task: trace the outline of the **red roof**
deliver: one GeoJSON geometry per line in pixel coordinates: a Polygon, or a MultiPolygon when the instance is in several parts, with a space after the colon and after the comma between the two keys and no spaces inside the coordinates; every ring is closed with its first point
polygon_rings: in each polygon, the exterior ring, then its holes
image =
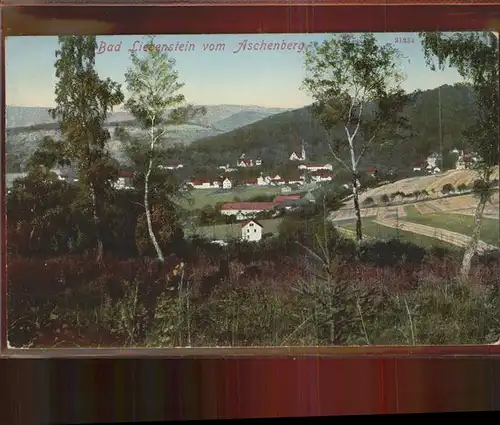
{"type": "Polygon", "coordinates": [[[288,201],[297,200],[301,199],[301,195],[279,195],[274,198],[274,202],[277,203],[283,203],[288,201]]]}
{"type": "Polygon", "coordinates": [[[245,181],[248,183],[253,184],[257,184],[258,180],[256,179],[249,179],[245,181]]]}
{"type": "Polygon", "coordinates": [[[233,210],[237,211],[246,210],[260,211],[272,209],[277,205],[273,202],[229,202],[221,205],[221,210],[233,210]]]}
{"type": "Polygon", "coordinates": [[[119,177],[122,178],[132,178],[134,177],[134,173],[130,171],[119,171],[118,174],[119,177]]]}
{"type": "Polygon", "coordinates": [[[241,227],[244,227],[248,224],[252,222],[254,223],[262,228],[264,227],[258,222],[254,220],[248,220],[246,221],[245,221],[241,223],[241,227]]]}

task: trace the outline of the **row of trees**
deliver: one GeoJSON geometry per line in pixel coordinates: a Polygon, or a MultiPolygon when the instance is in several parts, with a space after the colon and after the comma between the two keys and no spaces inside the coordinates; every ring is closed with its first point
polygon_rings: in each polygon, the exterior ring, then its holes
{"type": "MultiPolygon", "coordinates": [[[[363,236],[358,187],[360,167],[367,151],[375,144],[394,145],[410,136],[411,130],[402,109],[412,99],[400,86],[404,78],[401,68],[401,57],[399,51],[391,45],[378,45],[373,34],[358,36],[346,34],[337,38],[314,44],[306,53],[307,76],[302,87],[314,97],[314,113],[325,131],[332,156],[351,176],[354,208],[356,212],[356,240],[361,241],[363,236]],[[344,126],[344,135],[340,137],[333,132],[340,124],[344,126]],[[338,153],[341,148],[348,151],[347,161],[338,153]]],[[[477,249],[484,208],[491,196],[493,167],[499,164],[498,135],[498,109],[499,105],[498,80],[498,38],[492,32],[445,35],[441,33],[424,33],[420,35],[428,65],[434,70],[449,65],[456,68],[462,77],[472,86],[475,93],[474,125],[465,134],[469,146],[475,150],[481,159],[476,168],[479,183],[475,184],[475,192],[479,197],[475,217],[475,225],[473,233],[463,258],[462,274],[465,278],[470,272],[472,258],[477,249]]]]}

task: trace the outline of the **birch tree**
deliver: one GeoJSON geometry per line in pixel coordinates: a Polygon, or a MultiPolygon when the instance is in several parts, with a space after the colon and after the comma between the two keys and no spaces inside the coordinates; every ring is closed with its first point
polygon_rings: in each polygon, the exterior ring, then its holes
{"type": "Polygon", "coordinates": [[[356,216],[356,238],[358,242],[363,239],[359,197],[360,166],[366,153],[374,143],[388,143],[399,137],[398,128],[407,127],[407,122],[401,113],[408,98],[400,85],[405,78],[402,69],[402,55],[391,44],[379,45],[373,34],[354,35],[344,34],[320,43],[312,43],[306,52],[305,66],[307,71],[302,87],[314,97],[313,113],[324,129],[331,153],[335,159],[352,177],[352,191],[354,208],[356,216]]]}
{"type": "Polygon", "coordinates": [[[95,36],[60,36],[59,41],[59,48],[56,52],[56,60],[55,65],[57,82],[55,92],[56,107],[49,111],[53,119],[58,120],[64,141],[60,155],[72,163],[77,169],[82,198],[89,207],[94,226],[97,245],[97,260],[102,260],[104,250],[102,237],[103,217],[106,199],[112,188],[111,184],[117,173],[106,146],[110,138],[110,134],[104,126],[106,120],[113,107],[122,103],[124,99],[119,85],[109,79],[101,79],[95,68],[95,59],[97,44],[95,36]]]}
{"type": "Polygon", "coordinates": [[[475,123],[465,134],[468,146],[475,151],[479,159],[473,167],[478,177],[474,185],[474,192],[478,201],[474,216],[474,228],[469,242],[464,253],[461,269],[461,275],[463,279],[468,278],[471,268],[472,259],[477,250],[481,229],[483,216],[486,205],[491,199],[492,191],[492,183],[491,179],[494,169],[500,163],[499,144],[499,60],[498,39],[497,35],[491,32],[474,32],[472,33],[456,33],[449,35],[441,33],[424,33],[420,34],[428,66],[434,70],[442,69],[447,65],[456,68],[465,81],[471,85],[475,94],[475,123]]]}
{"type": "Polygon", "coordinates": [[[145,52],[139,56],[135,51],[131,53],[132,66],[128,69],[125,75],[126,85],[129,95],[125,105],[126,109],[135,117],[143,129],[148,130],[148,139],[145,158],[143,183],[144,187],[144,209],[150,241],[154,247],[158,262],[164,262],[164,254],[160,245],[153,227],[150,185],[153,174],[158,169],[161,146],[167,137],[168,126],[184,123],[205,112],[204,108],[187,105],[185,97],[181,92],[184,84],[179,81],[179,77],[176,67],[175,60],[156,46],[154,37],[151,37],[145,45],[145,52]]]}

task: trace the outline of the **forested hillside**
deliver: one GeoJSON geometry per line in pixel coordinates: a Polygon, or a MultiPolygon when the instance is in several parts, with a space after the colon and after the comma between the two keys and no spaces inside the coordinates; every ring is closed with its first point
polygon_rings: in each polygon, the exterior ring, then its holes
{"type": "MultiPolygon", "coordinates": [[[[283,162],[296,146],[297,138],[305,138],[308,156],[311,161],[323,161],[329,157],[329,149],[327,145],[324,132],[312,115],[312,107],[306,107],[273,116],[227,133],[197,141],[186,150],[178,153],[182,160],[193,162],[197,165],[212,165],[224,163],[233,163],[243,152],[252,157],[259,157],[269,165],[283,162]]],[[[414,162],[426,157],[431,152],[439,150],[440,142],[439,107],[439,98],[438,89],[416,92],[405,110],[411,127],[411,134],[398,142],[386,143],[373,149],[364,162],[365,166],[394,167],[398,168],[410,166],[414,162]]],[[[473,94],[469,87],[460,84],[452,86],[446,85],[441,87],[441,125],[444,150],[465,148],[463,132],[471,125],[473,116],[473,94]]],[[[340,126],[336,135],[343,136],[342,127],[340,126]]]]}

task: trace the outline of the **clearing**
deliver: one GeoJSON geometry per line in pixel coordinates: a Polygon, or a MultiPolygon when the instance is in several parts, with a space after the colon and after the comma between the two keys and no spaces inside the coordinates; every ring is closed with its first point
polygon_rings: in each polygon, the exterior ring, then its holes
{"type": "Polygon", "coordinates": [[[281,188],[277,187],[272,188],[266,187],[244,187],[242,188],[235,188],[227,190],[219,189],[193,189],[189,194],[190,199],[182,200],[178,203],[184,208],[189,209],[200,209],[207,205],[211,205],[213,206],[220,202],[233,202],[236,197],[241,201],[245,201],[257,196],[274,195],[282,195],[281,188]]]}
{"type": "MultiPolygon", "coordinates": [[[[192,236],[195,235],[209,239],[216,240],[222,240],[236,238],[240,238],[241,236],[242,222],[238,223],[198,227],[191,229],[186,229],[186,233],[192,236]]],[[[257,220],[263,227],[263,235],[267,233],[277,234],[279,226],[283,218],[275,218],[277,219],[257,220]]]]}
{"type": "MultiPolygon", "coordinates": [[[[391,193],[398,192],[411,193],[418,190],[420,191],[425,190],[430,193],[432,192],[439,193],[444,185],[449,183],[456,187],[461,184],[470,185],[477,179],[477,172],[470,170],[452,170],[440,174],[414,177],[401,180],[368,190],[360,195],[360,202],[362,202],[368,197],[378,200],[379,197],[384,194],[390,195],[391,193]]],[[[491,179],[499,179],[499,166],[497,166],[492,174],[491,179]]]]}
{"type": "MultiPolygon", "coordinates": [[[[403,218],[405,222],[413,223],[428,226],[461,234],[470,237],[472,233],[474,225],[474,216],[457,213],[439,212],[434,212],[426,214],[421,214],[415,206],[406,206],[407,215],[403,218]]],[[[483,218],[481,233],[481,240],[491,245],[500,246],[500,234],[499,219],[483,218]]]]}
{"type": "MultiPolygon", "coordinates": [[[[410,231],[406,231],[399,228],[390,227],[382,225],[371,219],[365,219],[362,223],[363,235],[370,238],[381,239],[391,239],[395,238],[421,246],[425,248],[440,247],[450,249],[451,245],[433,237],[418,234],[410,231]]],[[[340,231],[347,235],[354,235],[355,229],[355,223],[350,223],[339,228],[340,231]]]]}

